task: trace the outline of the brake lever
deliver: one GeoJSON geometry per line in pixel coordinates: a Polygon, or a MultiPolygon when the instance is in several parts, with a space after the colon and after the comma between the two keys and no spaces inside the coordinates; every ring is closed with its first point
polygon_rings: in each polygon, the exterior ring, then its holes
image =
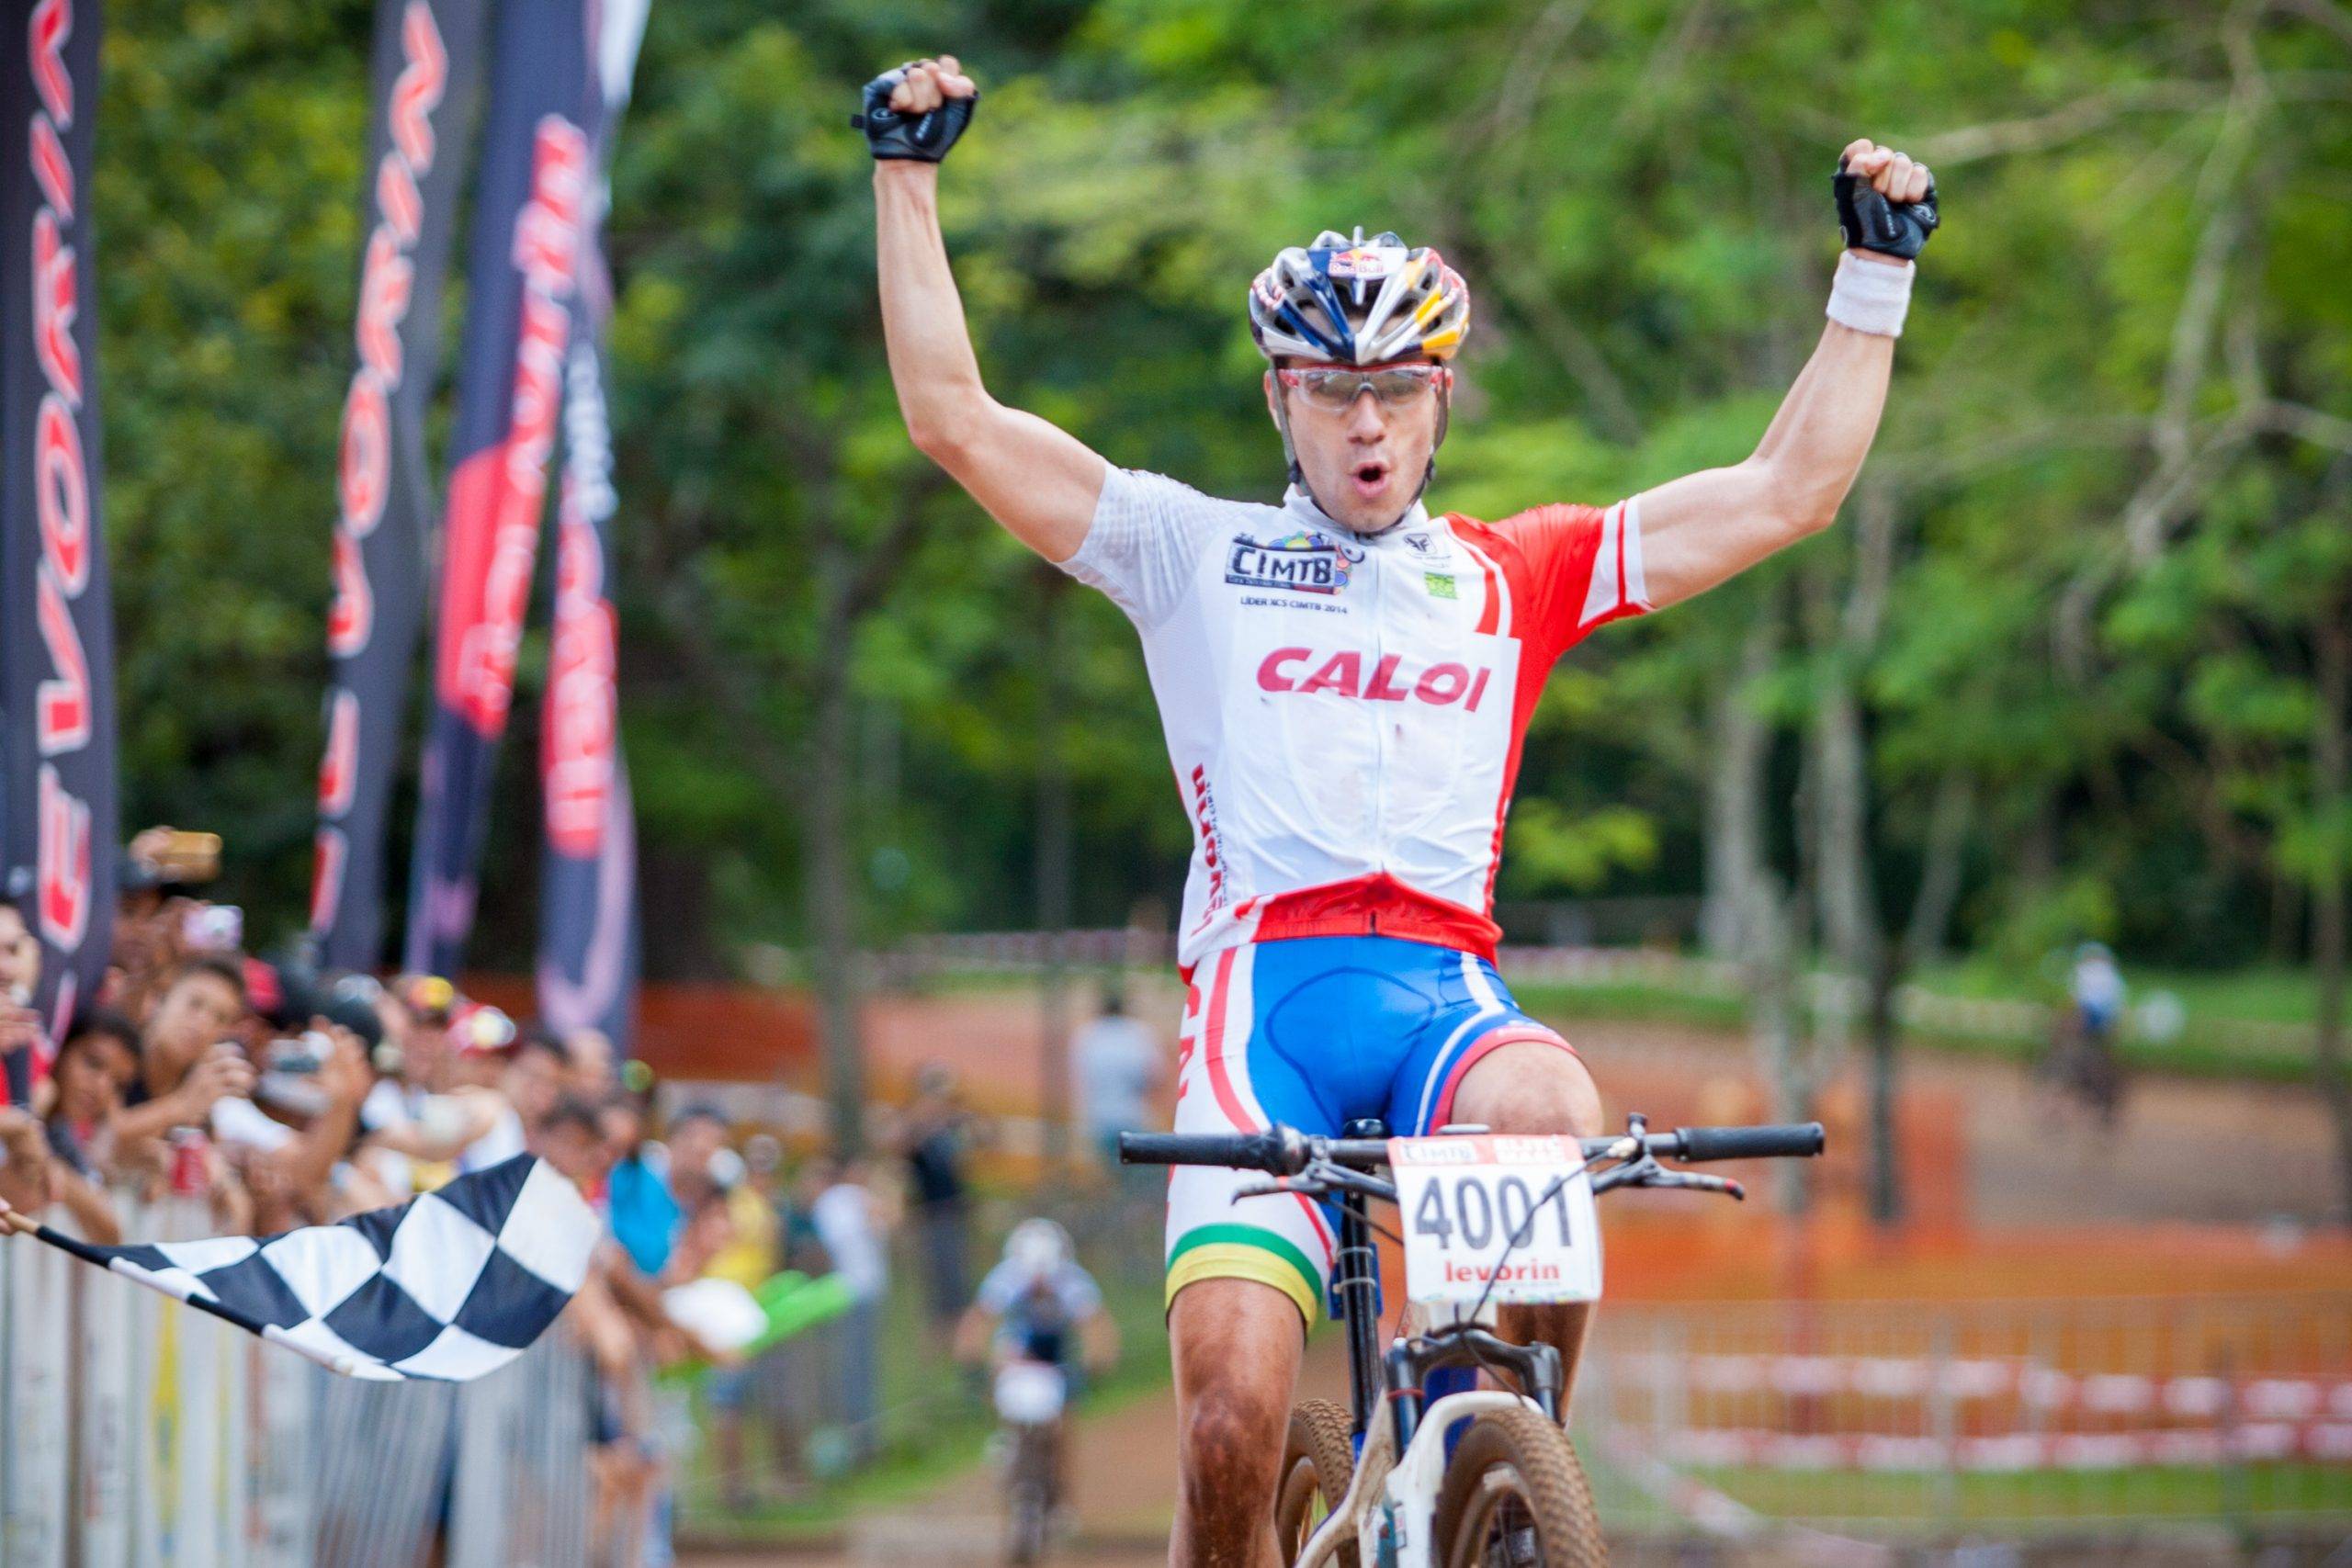
{"type": "Polygon", "coordinates": [[[1657,1175],[1644,1181],[1642,1185],[1654,1188],[1691,1190],[1721,1193],[1743,1202],[1746,1195],[1744,1185],[1736,1179],[1708,1174],[1671,1169],[1660,1166],[1657,1175]]]}
{"type": "Polygon", "coordinates": [[[1245,1185],[1235,1190],[1234,1199],[1275,1195],[1295,1194],[1321,1199],[1329,1196],[1329,1183],[1314,1178],[1272,1178],[1245,1185]]]}

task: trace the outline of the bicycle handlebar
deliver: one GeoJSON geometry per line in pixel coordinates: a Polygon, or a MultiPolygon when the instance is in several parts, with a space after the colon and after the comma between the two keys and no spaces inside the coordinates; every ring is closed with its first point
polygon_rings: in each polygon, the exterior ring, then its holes
{"type": "Polygon", "coordinates": [[[1691,1163],[1749,1158],[1781,1157],[1809,1157],[1821,1154],[1826,1145],[1826,1134],[1821,1122],[1792,1124],[1678,1129],[1669,1136],[1679,1141],[1680,1147],[1673,1151],[1674,1156],[1691,1163]]]}
{"type": "MultiPolygon", "coordinates": [[[[1201,1165],[1264,1171],[1278,1176],[1298,1175],[1316,1157],[1359,1169],[1386,1165],[1388,1145],[1384,1140],[1316,1138],[1279,1125],[1259,1134],[1201,1134],[1124,1133],[1118,1137],[1121,1162],[1133,1165],[1201,1165]]],[[[1821,1123],[1687,1128],[1644,1136],[1642,1145],[1649,1156],[1696,1163],[1728,1159],[1812,1156],[1821,1154],[1826,1142],[1821,1123]]],[[[1622,1135],[1581,1139],[1582,1151],[1588,1159],[1606,1156],[1627,1141],[1622,1135]]]]}
{"type": "Polygon", "coordinates": [[[1296,1143],[1282,1135],[1288,1130],[1278,1127],[1263,1133],[1246,1134],[1205,1134],[1121,1133],[1118,1143],[1120,1161],[1131,1165],[1201,1165],[1264,1171],[1275,1175],[1293,1175],[1306,1163],[1303,1140],[1296,1143]]]}

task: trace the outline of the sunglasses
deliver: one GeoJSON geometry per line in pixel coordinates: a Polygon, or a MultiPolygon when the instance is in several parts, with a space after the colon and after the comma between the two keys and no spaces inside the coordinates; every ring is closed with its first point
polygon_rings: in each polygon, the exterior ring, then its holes
{"type": "Polygon", "coordinates": [[[1341,367],[1312,367],[1281,369],[1276,373],[1283,385],[1298,389],[1311,405],[1326,412],[1343,412],[1351,408],[1357,397],[1368,389],[1386,409],[1404,409],[1436,389],[1451,385],[1451,371],[1443,365],[1410,363],[1363,369],[1341,367]]]}

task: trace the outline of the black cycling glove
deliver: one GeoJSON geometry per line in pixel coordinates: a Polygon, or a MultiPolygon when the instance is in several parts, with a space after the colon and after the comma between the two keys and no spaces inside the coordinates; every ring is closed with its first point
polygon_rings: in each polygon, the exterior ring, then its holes
{"type": "Polygon", "coordinates": [[[1842,156],[1832,185],[1845,245],[1908,260],[1917,257],[1940,221],[1932,175],[1925,196],[1914,202],[1892,203],[1864,177],[1848,172],[1842,156]]]}
{"type": "Polygon", "coordinates": [[[972,118],[978,94],[967,98],[948,98],[937,108],[911,117],[891,109],[888,101],[912,65],[913,62],[875,78],[862,92],[863,111],[851,116],[851,125],[865,131],[874,159],[942,162],[972,118]]]}

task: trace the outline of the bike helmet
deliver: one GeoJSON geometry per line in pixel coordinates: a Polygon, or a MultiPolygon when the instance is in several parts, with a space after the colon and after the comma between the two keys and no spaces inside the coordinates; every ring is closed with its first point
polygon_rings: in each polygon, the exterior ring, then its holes
{"type": "Polygon", "coordinates": [[[1408,247],[1395,233],[1384,231],[1366,241],[1359,226],[1352,240],[1326,230],[1309,247],[1285,247],[1258,276],[1250,290],[1250,313],[1253,339],[1269,359],[1288,356],[1361,366],[1385,363],[1418,355],[1442,362],[1456,355],[1469,327],[1470,299],[1466,285],[1432,247],[1408,247]]]}
{"type": "MultiPolygon", "coordinates": [[[[1359,225],[1352,239],[1325,230],[1309,247],[1285,247],[1258,276],[1250,288],[1249,307],[1252,338],[1270,362],[1290,357],[1355,366],[1378,365],[1419,355],[1442,363],[1458,353],[1469,327],[1470,299],[1466,284],[1433,247],[1409,247],[1394,232],[1383,231],[1366,241],[1359,225]]],[[[1275,397],[1272,404],[1292,484],[1306,485],[1290,433],[1284,399],[1275,397]]],[[[1434,449],[1445,437],[1451,402],[1442,387],[1435,439],[1421,491],[1435,477],[1434,449]]]]}
{"type": "Polygon", "coordinates": [[[1040,1278],[1052,1274],[1070,1259],[1073,1249],[1069,1235],[1060,1224],[1045,1217],[1031,1217],[1015,1225],[1004,1242],[1003,1259],[1029,1276],[1040,1278]]]}

